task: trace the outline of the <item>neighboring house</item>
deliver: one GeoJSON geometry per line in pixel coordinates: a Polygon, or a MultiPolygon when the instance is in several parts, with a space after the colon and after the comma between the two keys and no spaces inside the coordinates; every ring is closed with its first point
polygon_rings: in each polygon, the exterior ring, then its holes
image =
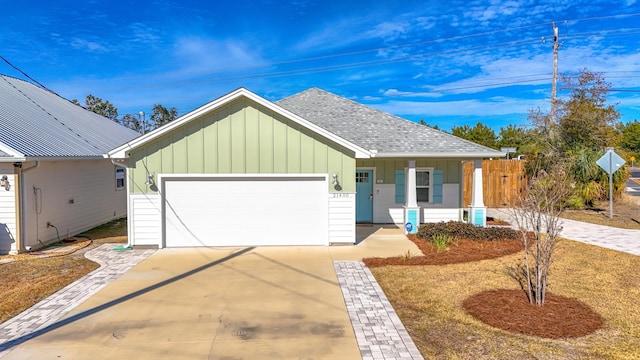
{"type": "Polygon", "coordinates": [[[0,75],[0,253],[14,253],[34,249],[109,221],[126,215],[125,171],[103,156],[107,151],[135,137],[139,134],[106,118],[86,110],[48,91],[21,80],[0,75]]]}
{"type": "MultiPolygon", "coordinates": [[[[413,233],[420,221],[462,220],[462,209],[470,205],[462,203],[462,167],[464,161],[475,160],[478,165],[474,177],[481,188],[481,158],[505,156],[499,152],[413,122],[382,112],[315,88],[274,103],[241,88],[201,107],[170,123],[108,152],[111,158],[127,167],[129,202],[129,241],[132,246],[149,245],[163,247],[194,246],[305,245],[328,245],[334,243],[355,243],[355,223],[411,223],[410,228],[413,233]]],[[[471,214],[473,223],[483,224],[485,211],[480,190],[475,192],[471,214]]]]}

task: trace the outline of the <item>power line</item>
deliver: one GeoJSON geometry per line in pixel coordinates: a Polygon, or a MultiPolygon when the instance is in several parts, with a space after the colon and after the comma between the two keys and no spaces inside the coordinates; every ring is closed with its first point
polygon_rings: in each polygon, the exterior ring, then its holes
{"type": "MultiPolygon", "coordinates": [[[[272,72],[257,73],[237,76],[226,76],[203,79],[183,79],[176,81],[161,82],[151,86],[147,85],[141,87],[157,87],[163,84],[173,84],[218,81],[216,82],[243,80],[257,78],[270,78],[314,74],[333,71],[341,71],[374,66],[379,66],[410,61],[422,61],[439,56],[450,56],[466,52],[470,53],[530,45],[540,42],[537,37],[535,41],[519,40],[508,42],[496,43],[461,49],[457,48],[432,52],[405,55],[392,59],[385,59],[355,62],[348,62],[340,64],[272,72]]],[[[516,31],[545,26],[554,23],[551,21],[503,29],[437,39],[355,51],[333,54],[271,62],[251,66],[226,68],[186,73],[193,75],[204,73],[219,73],[226,70],[233,71],[262,68],[273,66],[316,61],[383,51],[388,51],[465,39],[516,31]]],[[[630,28],[628,29],[606,30],[598,32],[589,32],[569,34],[562,38],[580,39],[580,35],[599,34],[606,34],[610,36],[614,34],[625,35],[640,28],[630,28]]],[[[632,13],[565,20],[558,21],[563,23],[572,22],[591,21],[616,18],[638,16],[640,13],[632,13]]],[[[5,62],[41,87],[49,91],[46,87],[10,63],[2,57],[5,62]]],[[[111,80],[136,78],[137,77],[146,77],[150,75],[141,75],[132,77],[112,78],[111,80]]],[[[475,88],[482,87],[478,86],[451,88],[454,89],[475,88]]],[[[504,83],[497,83],[486,87],[497,86],[504,83]]],[[[515,84],[519,82],[511,82],[508,84],[515,84]]],[[[522,82],[531,82],[529,79],[522,82]]]]}
{"type": "MultiPolygon", "coordinates": [[[[248,66],[219,68],[200,71],[193,71],[181,74],[190,75],[195,75],[207,73],[218,73],[228,71],[238,71],[252,69],[263,68],[273,66],[316,61],[383,51],[387,51],[430,44],[439,43],[516,31],[532,28],[546,26],[554,23],[554,21],[549,21],[538,23],[503,29],[463,35],[460,35],[437,39],[369,49],[310,57],[270,62],[248,66]]],[[[411,61],[411,58],[404,57],[399,60],[377,60],[366,62],[345,63],[338,65],[333,65],[325,67],[320,67],[250,75],[209,79],[212,81],[229,81],[256,78],[257,77],[277,77],[298,75],[305,74],[311,74],[319,72],[346,70],[370,66],[389,64],[396,62],[411,61]]],[[[640,13],[630,13],[628,14],[619,14],[606,16],[560,20],[556,22],[573,22],[590,21],[625,17],[638,16],[640,13]]],[[[112,81],[147,77],[150,75],[141,75],[137,76],[117,77],[109,79],[112,81]]],[[[440,53],[457,53],[458,51],[445,50],[440,53]]],[[[182,80],[178,82],[188,82],[188,80],[182,80]]],[[[431,57],[435,56],[436,52],[429,56],[431,57]]],[[[488,51],[492,47],[486,47],[488,51]]],[[[425,56],[423,55],[411,55],[414,56],[425,56]]]]}
{"type": "Polygon", "coordinates": [[[27,78],[43,89],[52,93],[59,96],[59,95],[42,84],[30,76],[7,60],[7,59],[0,55],[0,59],[1,59],[7,64],[14,69],[19,72],[27,78]]]}

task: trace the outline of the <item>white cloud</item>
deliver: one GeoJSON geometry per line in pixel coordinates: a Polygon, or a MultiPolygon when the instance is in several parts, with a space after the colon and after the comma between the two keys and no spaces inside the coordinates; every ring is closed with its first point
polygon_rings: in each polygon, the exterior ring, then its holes
{"type": "Polygon", "coordinates": [[[442,97],[444,94],[437,92],[431,92],[409,91],[402,91],[395,89],[391,88],[380,92],[386,97],[396,97],[429,98],[435,98],[442,97]]]}
{"type": "Polygon", "coordinates": [[[523,99],[503,97],[495,97],[482,100],[475,99],[469,100],[446,101],[432,102],[408,101],[390,101],[386,103],[374,104],[372,106],[383,111],[402,116],[418,115],[431,116],[477,116],[510,115],[515,114],[519,115],[526,114],[528,110],[538,107],[542,107],[547,105],[545,101],[532,99],[523,99]]]}
{"type": "Polygon", "coordinates": [[[79,38],[71,38],[70,45],[74,48],[80,50],[86,50],[90,52],[95,52],[104,53],[109,51],[107,47],[97,42],[79,38]]]}
{"type": "Polygon", "coordinates": [[[183,70],[192,71],[212,72],[229,70],[234,69],[239,70],[244,67],[256,66],[263,63],[263,62],[255,46],[251,46],[241,41],[233,40],[221,41],[194,36],[190,37],[184,37],[177,40],[174,46],[174,55],[179,61],[180,66],[183,70]]]}
{"type": "Polygon", "coordinates": [[[151,27],[146,24],[139,22],[129,24],[127,38],[134,42],[149,46],[154,46],[157,42],[161,40],[160,31],[157,30],[151,27]]]}
{"type": "Polygon", "coordinates": [[[365,38],[378,38],[383,39],[387,41],[392,41],[397,39],[401,37],[410,31],[410,25],[407,21],[402,20],[395,22],[391,22],[387,21],[379,24],[374,27],[374,29],[370,30],[365,33],[365,38]]]}

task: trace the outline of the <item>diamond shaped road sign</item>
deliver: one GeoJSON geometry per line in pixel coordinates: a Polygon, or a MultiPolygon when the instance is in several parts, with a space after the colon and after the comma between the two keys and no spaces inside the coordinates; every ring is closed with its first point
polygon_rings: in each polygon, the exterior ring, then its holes
{"type": "Polygon", "coordinates": [[[596,161],[597,165],[601,167],[605,172],[610,175],[616,172],[619,168],[623,166],[625,162],[619,155],[615,153],[613,149],[609,149],[601,158],[596,161]]]}

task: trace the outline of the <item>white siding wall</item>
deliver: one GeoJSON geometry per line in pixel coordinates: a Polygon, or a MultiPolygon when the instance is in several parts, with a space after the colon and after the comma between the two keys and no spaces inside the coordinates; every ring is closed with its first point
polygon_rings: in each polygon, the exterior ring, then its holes
{"type": "Polygon", "coordinates": [[[329,243],[355,243],[356,238],[355,229],[355,193],[331,193],[329,196],[329,243]]]}
{"type": "Polygon", "coordinates": [[[161,203],[159,194],[142,195],[141,194],[131,195],[129,223],[131,227],[129,243],[134,246],[153,245],[162,246],[161,241],[161,203]]]}
{"type": "Polygon", "coordinates": [[[115,190],[115,167],[108,159],[94,160],[62,161],[42,161],[39,167],[29,171],[23,175],[25,199],[26,234],[23,243],[27,246],[38,246],[40,241],[45,243],[57,240],[56,230],[52,227],[47,228],[47,221],[57,227],[61,240],[68,235],[72,236],[86,230],[114,219],[126,216],[126,190],[115,190]]]}
{"type": "Polygon", "coordinates": [[[4,187],[0,187],[0,254],[5,254],[15,249],[15,244],[16,222],[17,218],[15,212],[15,179],[13,166],[10,164],[0,164],[0,177],[6,175],[11,186],[8,192],[4,187]]]}
{"type": "MultiPolygon", "coordinates": [[[[461,220],[460,215],[460,188],[459,184],[443,184],[443,204],[418,204],[422,209],[422,216],[421,223],[456,220],[461,220]]],[[[395,184],[374,184],[374,223],[389,223],[402,224],[404,220],[403,217],[403,205],[395,203],[395,184]]]]}
{"type": "Polygon", "coordinates": [[[460,206],[460,188],[459,184],[443,184],[443,204],[420,204],[422,207],[422,216],[421,223],[448,221],[457,221],[462,220],[462,212],[460,206]]]}
{"type": "Polygon", "coordinates": [[[395,184],[374,184],[373,215],[373,223],[394,223],[401,224],[403,221],[403,215],[402,204],[395,204],[395,184]]]}

